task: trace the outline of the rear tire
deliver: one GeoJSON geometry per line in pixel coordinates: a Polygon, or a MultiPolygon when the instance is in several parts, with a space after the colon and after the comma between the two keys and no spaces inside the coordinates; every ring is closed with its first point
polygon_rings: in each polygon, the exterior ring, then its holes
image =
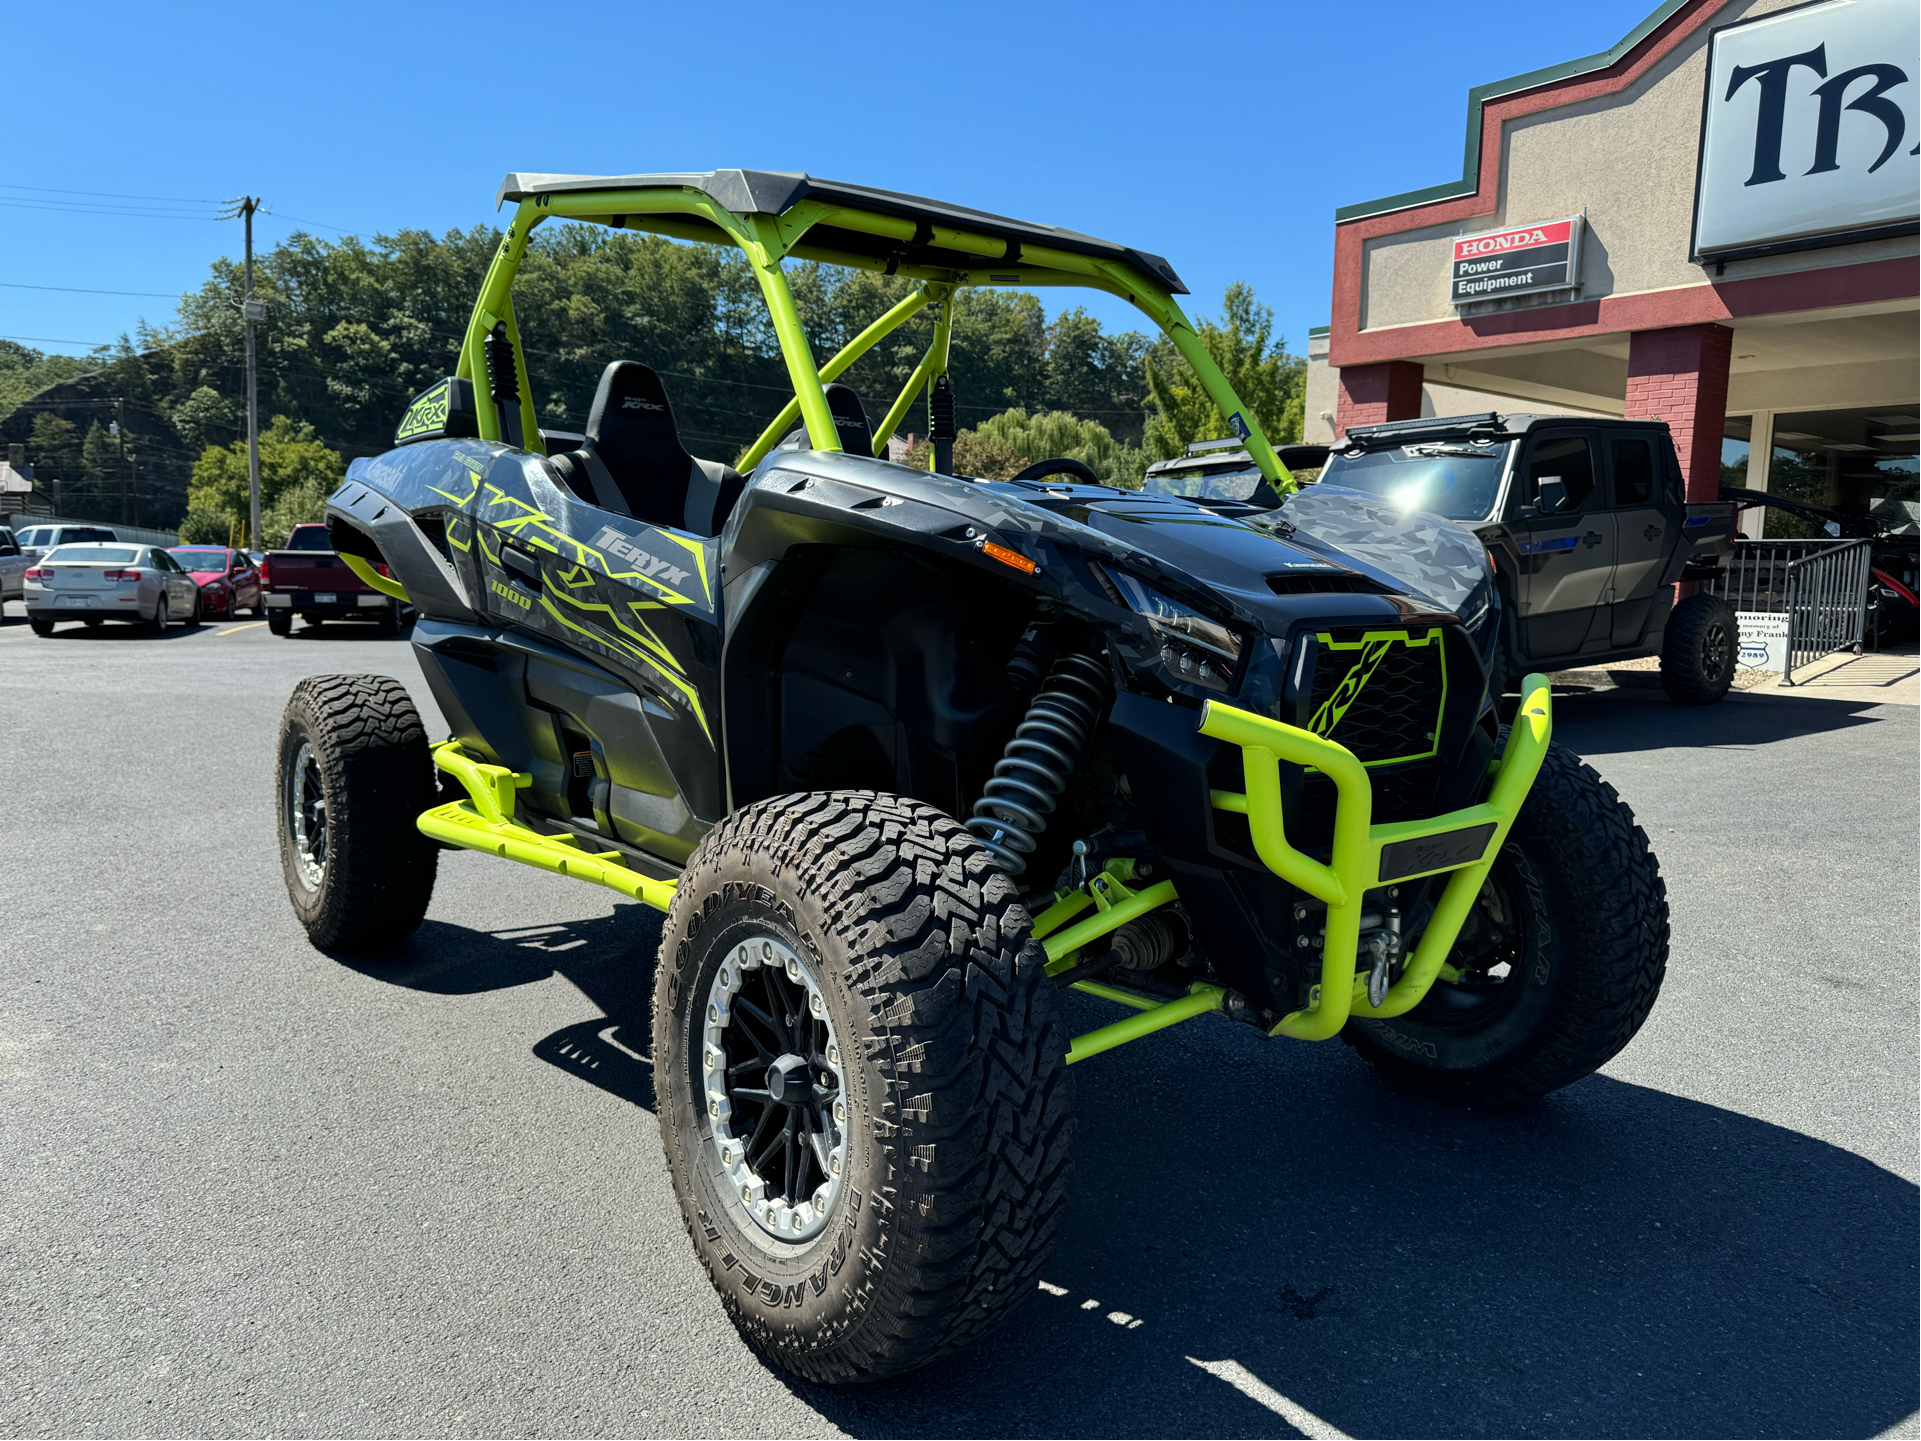
{"type": "Polygon", "coordinates": [[[1676,704],[1701,705],[1718,703],[1726,696],[1734,677],[1739,647],[1738,627],[1733,609],[1724,598],[1708,594],[1696,594],[1678,604],[1666,625],[1659,671],[1665,692],[1676,704]]]}
{"type": "Polygon", "coordinates": [[[1464,972],[1458,985],[1440,979],[1420,1005],[1393,1020],[1353,1019],[1342,1035],[1395,1086],[1423,1095],[1477,1106],[1528,1102],[1591,1074],[1628,1044],[1654,1006],[1665,973],[1669,933],[1665,888],[1646,836],[1611,786],[1569,751],[1550,745],[1541,772],[1448,959],[1464,972]]]}
{"type": "Polygon", "coordinates": [[[437,870],[438,846],[417,829],[417,817],[436,802],[436,785],[425,731],[411,698],[397,680],[381,675],[309,677],[296,685],[282,719],[276,780],[279,849],[290,900],[313,945],[325,950],[362,951],[394,946],[418,929],[430,901],[437,870]]]}
{"type": "Polygon", "coordinates": [[[278,611],[270,612],[267,617],[268,627],[272,635],[285,637],[291,635],[292,623],[292,618],[290,613],[278,611]]]}
{"type": "Polygon", "coordinates": [[[54,633],[55,623],[51,619],[35,618],[29,617],[29,626],[32,632],[38,637],[49,637],[54,633]]]}
{"type": "Polygon", "coordinates": [[[909,799],[864,791],[788,795],[749,806],[716,826],[690,858],[669,914],[657,969],[653,1038],[661,1134],[684,1223],[730,1317],[755,1349],[790,1372],[821,1382],[869,1381],[901,1373],[972,1345],[1033,1292],[1063,1218],[1074,1124],[1064,1029],[1042,951],[1012,884],[981,844],[944,813],[909,799]],[[798,1116],[798,1166],[752,1154],[765,1133],[758,1117],[798,1116]],[[756,991],[778,1016],[777,994],[795,997],[789,1032],[761,1031],[747,1002],[756,991]],[[806,1057],[815,1079],[773,1085],[772,1071],[806,1057]],[[729,1110],[710,1108],[710,1088],[723,1088],[729,1110]]]}
{"type": "Polygon", "coordinates": [[[168,608],[166,599],[164,594],[157,599],[152,617],[146,623],[146,633],[153,636],[163,635],[167,627],[168,619],[168,608]]]}

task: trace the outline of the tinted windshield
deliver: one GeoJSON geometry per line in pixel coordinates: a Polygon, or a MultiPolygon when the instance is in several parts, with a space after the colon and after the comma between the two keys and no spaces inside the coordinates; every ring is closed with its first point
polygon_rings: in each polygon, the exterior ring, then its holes
{"type": "Polygon", "coordinates": [[[1203,475],[1197,472],[1149,474],[1145,479],[1143,489],[1148,492],[1195,499],[1237,501],[1249,500],[1261,483],[1262,477],[1258,469],[1249,468],[1203,475]]]}
{"type": "Polygon", "coordinates": [[[1411,446],[1352,457],[1339,454],[1331,456],[1319,481],[1377,495],[1405,510],[1421,510],[1459,521],[1475,521],[1487,516],[1495,502],[1506,453],[1506,442],[1497,442],[1482,446],[1455,443],[1411,446]]]}
{"type": "Polygon", "coordinates": [[[198,550],[176,549],[168,552],[186,571],[224,573],[228,564],[227,552],[223,550],[198,550]]]}
{"type": "Polygon", "coordinates": [[[87,545],[75,545],[58,547],[43,558],[43,563],[127,565],[136,563],[140,554],[136,548],[87,545]]]}
{"type": "Polygon", "coordinates": [[[296,526],[290,534],[286,548],[295,551],[331,551],[333,547],[327,527],[319,524],[296,526]]]}

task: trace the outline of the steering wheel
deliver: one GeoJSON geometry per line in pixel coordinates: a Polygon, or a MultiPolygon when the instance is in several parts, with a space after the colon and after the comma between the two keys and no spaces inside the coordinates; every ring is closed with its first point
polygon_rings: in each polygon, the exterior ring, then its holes
{"type": "Polygon", "coordinates": [[[1023,470],[1011,479],[1017,482],[1038,480],[1054,474],[1070,474],[1086,484],[1099,486],[1105,484],[1092,468],[1078,460],[1062,457],[1039,461],[1023,470]]]}

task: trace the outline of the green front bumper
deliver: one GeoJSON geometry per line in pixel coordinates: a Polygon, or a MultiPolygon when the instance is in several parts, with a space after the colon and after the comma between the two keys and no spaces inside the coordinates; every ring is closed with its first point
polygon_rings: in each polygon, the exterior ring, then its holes
{"type": "Polygon", "coordinates": [[[1242,747],[1246,794],[1213,792],[1215,807],[1246,814],[1257,854],[1273,873],[1328,905],[1321,978],[1305,1009],[1285,1015],[1272,1032],[1315,1041],[1336,1035],[1352,1013],[1381,1019],[1401,1015],[1420,1002],[1434,982],[1538,773],[1552,735],[1551,699],[1545,676],[1530,673],[1522,684],[1523,701],[1484,803],[1424,820],[1373,825],[1372,791],[1366,769],[1348,749],[1300,728],[1212,702],[1204,709],[1200,733],[1242,747]],[[1365,979],[1355,974],[1363,894],[1371,888],[1447,872],[1452,873],[1414,955],[1379,1007],[1368,1004],[1365,979]],[[1338,797],[1331,858],[1325,865],[1290,846],[1283,824],[1278,762],[1314,767],[1334,781],[1338,797]]]}

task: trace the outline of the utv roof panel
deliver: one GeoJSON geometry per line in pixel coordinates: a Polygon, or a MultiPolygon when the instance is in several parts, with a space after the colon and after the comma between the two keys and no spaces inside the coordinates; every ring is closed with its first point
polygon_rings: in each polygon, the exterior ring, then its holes
{"type": "MultiPolygon", "coordinates": [[[[497,204],[543,195],[662,189],[697,189],[734,214],[782,215],[805,199],[892,216],[927,226],[940,225],[984,234],[1018,245],[1037,245],[1130,265],[1176,294],[1190,293],[1165,258],[1074,231],[1006,217],[922,197],[816,178],[801,172],[718,170],[614,176],[509,173],[497,193],[497,204]]],[[[852,232],[837,232],[836,245],[870,252],[882,259],[899,247],[875,237],[854,237],[852,232]]]]}

